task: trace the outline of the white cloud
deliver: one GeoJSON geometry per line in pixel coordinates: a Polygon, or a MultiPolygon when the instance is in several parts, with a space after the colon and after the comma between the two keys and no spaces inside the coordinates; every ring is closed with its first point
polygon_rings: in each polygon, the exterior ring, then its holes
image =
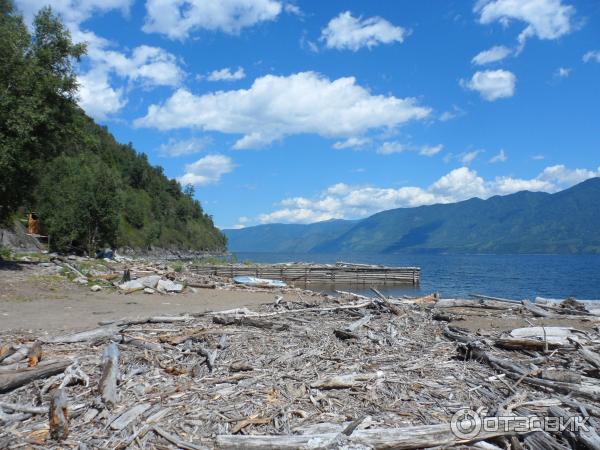
{"type": "Polygon", "coordinates": [[[370,143],[370,139],[366,138],[355,137],[351,137],[342,141],[338,141],[333,144],[333,149],[338,149],[355,148],[362,147],[370,143]]]}
{"type": "Polygon", "coordinates": [[[230,68],[224,68],[219,70],[215,70],[208,74],[206,78],[209,81],[234,81],[243,79],[246,75],[244,70],[242,67],[238,67],[236,71],[232,72],[230,68]]]}
{"type": "Polygon", "coordinates": [[[440,144],[439,145],[431,146],[423,146],[419,151],[420,154],[424,156],[430,157],[435,155],[439,153],[443,150],[443,146],[444,145],[440,144]]]}
{"type": "Polygon", "coordinates": [[[202,186],[217,183],[223,175],[231,172],[235,167],[232,160],[227,156],[219,154],[212,154],[204,157],[195,162],[185,165],[186,173],[177,180],[183,185],[189,184],[202,186]]]}
{"type": "Polygon", "coordinates": [[[15,0],[15,4],[22,13],[27,22],[31,23],[36,13],[43,7],[48,5],[52,7],[53,11],[61,15],[66,22],[74,23],[78,24],[88,19],[97,13],[104,13],[113,10],[119,10],[126,16],[134,0],[15,0]]]}
{"type": "Polygon", "coordinates": [[[234,148],[239,149],[260,147],[290,135],[312,133],[331,138],[357,137],[372,129],[392,128],[412,120],[425,119],[430,113],[430,108],[419,106],[415,98],[398,98],[393,96],[375,95],[357,84],[355,77],[346,77],[331,81],[322,75],[312,72],[303,72],[287,76],[266,75],[255,80],[249,89],[219,91],[197,96],[184,89],[179,89],[163,104],[150,106],[146,116],[136,120],[135,125],[139,127],[153,127],[163,130],[182,128],[193,128],[230,134],[242,134],[241,138],[235,143],[234,148]]]}
{"type": "Polygon", "coordinates": [[[466,166],[473,162],[476,159],[479,154],[483,152],[483,150],[473,150],[475,151],[466,152],[459,155],[461,163],[466,166]]]}
{"type": "Polygon", "coordinates": [[[595,51],[590,51],[584,54],[583,58],[582,58],[584,62],[594,61],[600,63],[600,50],[593,50],[595,51]]]}
{"type": "Polygon", "coordinates": [[[103,120],[116,113],[126,104],[124,83],[137,83],[147,87],[156,86],[177,86],[185,76],[174,55],[160,48],[144,45],[134,48],[129,56],[122,52],[113,49],[114,44],[90,31],[81,28],[82,23],[94,16],[114,10],[118,10],[126,16],[134,0],[17,0],[17,5],[29,22],[40,8],[49,4],[55,13],[60,15],[75,42],[86,42],[88,46],[86,58],[91,64],[88,72],[77,77],[81,84],[79,105],[92,117],[103,120]],[[112,75],[117,75],[118,79],[112,75]]]}
{"type": "Polygon", "coordinates": [[[386,20],[380,17],[373,17],[364,19],[353,17],[350,11],[346,11],[341,13],[336,17],[330,20],[327,26],[322,31],[321,39],[328,48],[333,48],[341,50],[345,49],[356,51],[364,47],[370,48],[382,44],[388,44],[396,42],[402,43],[407,32],[404,28],[392,24],[386,20]]]}
{"type": "Polygon", "coordinates": [[[483,51],[478,54],[472,59],[472,63],[478,65],[483,65],[499,61],[504,59],[512,53],[512,50],[504,46],[495,46],[487,50],[483,51]]]}
{"type": "Polygon", "coordinates": [[[486,71],[477,71],[469,81],[462,80],[461,84],[468,89],[476,91],[487,101],[494,101],[501,98],[513,97],[516,83],[516,77],[512,72],[504,70],[488,70],[486,71]]]}
{"type": "Polygon", "coordinates": [[[575,7],[563,4],[561,0],[479,0],[475,7],[475,12],[479,14],[479,23],[488,24],[497,21],[506,26],[512,20],[517,20],[527,23],[526,28],[518,35],[521,49],[528,37],[536,36],[540,39],[549,40],[556,39],[570,32],[573,26],[571,20],[575,13],[575,7]]]}
{"type": "Polygon", "coordinates": [[[113,71],[121,77],[134,81],[138,81],[148,86],[176,86],[180,83],[184,76],[184,72],[179,68],[175,56],[161,48],[144,45],[134,48],[129,58],[123,53],[107,49],[105,46],[96,45],[92,45],[88,51],[88,55],[93,61],[96,67],[101,67],[108,71],[113,71]]]}
{"type": "Polygon", "coordinates": [[[538,155],[534,155],[530,158],[533,160],[543,160],[545,159],[545,155],[541,154],[536,154],[538,155]]]}
{"type": "Polygon", "coordinates": [[[554,75],[557,78],[565,78],[569,76],[572,69],[570,68],[559,67],[556,71],[554,75]]]}
{"type": "Polygon", "coordinates": [[[275,20],[282,11],[282,3],[274,0],[146,0],[146,17],[143,31],[150,33],[154,32],[163,34],[172,39],[186,39],[193,31],[201,29],[213,31],[220,31],[230,34],[237,34],[243,29],[265,21],[275,20]]]}
{"type": "Polygon", "coordinates": [[[361,218],[383,210],[396,208],[455,202],[477,197],[485,199],[495,195],[505,195],[524,190],[554,192],[567,188],[588,178],[600,176],[600,166],[597,170],[569,169],[562,165],[548,167],[537,176],[530,179],[522,179],[505,176],[486,180],[467,167],[463,167],[453,170],[425,188],[418,187],[384,188],[368,186],[352,186],[342,183],[331,186],[315,198],[296,197],[285,199],[279,204],[280,208],[270,213],[260,215],[253,220],[246,218],[243,223],[247,226],[250,222],[269,223],[277,222],[298,223],[308,223],[335,218],[361,218]]]}
{"type": "Polygon", "coordinates": [[[382,145],[378,148],[377,153],[385,155],[388,155],[397,153],[401,153],[409,150],[409,148],[405,145],[400,142],[396,141],[387,141],[382,143],[382,145]]]}
{"type": "Polygon", "coordinates": [[[466,112],[460,108],[455,105],[453,105],[452,110],[443,112],[440,116],[440,121],[445,122],[446,122],[455,118],[460,117],[466,114],[466,112]]]}
{"type": "Polygon", "coordinates": [[[78,103],[89,115],[97,119],[102,120],[119,111],[127,102],[123,95],[122,89],[116,89],[110,86],[107,72],[100,70],[92,70],[83,75],[78,75],[77,80],[80,85],[78,95],[79,99],[78,103]]]}
{"type": "Polygon", "coordinates": [[[179,140],[171,138],[168,142],[160,145],[158,152],[161,156],[166,156],[175,157],[197,153],[205,149],[212,141],[209,137],[198,138],[194,137],[189,139],[179,140]]]}
{"type": "Polygon", "coordinates": [[[491,163],[495,163],[504,162],[507,160],[507,157],[505,153],[504,149],[500,149],[499,153],[491,158],[489,162],[491,163]]]}

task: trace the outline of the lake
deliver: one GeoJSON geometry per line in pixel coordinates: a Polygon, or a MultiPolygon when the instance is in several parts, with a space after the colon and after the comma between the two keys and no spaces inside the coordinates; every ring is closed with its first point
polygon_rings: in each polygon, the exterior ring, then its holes
{"type": "MultiPolygon", "coordinates": [[[[421,284],[417,287],[408,286],[381,287],[381,291],[393,296],[426,294],[438,291],[444,298],[463,297],[473,293],[516,299],[532,299],[537,296],[556,298],[574,297],[581,299],[600,299],[600,255],[420,255],[324,254],[258,253],[241,253],[234,253],[239,261],[248,260],[261,263],[298,262],[333,263],[340,261],[367,264],[379,264],[391,266],[416,266],[421,268],[421,284]]],[[[359,293],[368,293],[368,289],[353,287],[351,291],[359,293]]]]}

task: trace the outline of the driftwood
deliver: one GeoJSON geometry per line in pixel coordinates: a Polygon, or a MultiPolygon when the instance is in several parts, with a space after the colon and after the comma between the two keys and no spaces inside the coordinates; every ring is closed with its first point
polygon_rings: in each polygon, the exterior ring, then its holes
{"type": "Polygon", "coordinates": [[[62,343],[64,344],[69,343],[86,342],[104,339],[119,339],[119,328],[115,326],[110,326],[108,327],[101,327],[76,333],[45,339],[44,342],[49,343],[62,343]]]}
{"type": "MultiPolygon", "coordinates": [[[[589,449],[594,450],[600,450],[600,437],[592,425],[588,424],[588,430],[581,429],[573,432],[575,439],[581,444],[589,449]]],[[[572,415],[568,413],[564,410],[556,406],[552,406],[549,408],[549,412],[552,416],[561,418],[567,421],[572,415]]]]}
{"type": "Polygon", "coordinates": [[[54,391],[51,398],[49,413],[49,421],[50,437],[57,441],[63,441],[69,436],[69,414],[66,396],[63,390],[59,388],[54,391]]]}
{"type": "Polygon", "coordinates": [[[519,303],[506,302],[495,300],[475,299],[471,300],[465,299],[440,299],[435,303],[434,307],[438,309],[445,308],[478,308],[496,310],[511,310],[522,307],[519,303]]]}
{"type": "Polygon", "coordinates": [[[102,362],[102,374],[100,380],[98,389],[101,395],[102,401],[108,406],[115,406],[118,400],[117,385],[119,377],[119,351],[117,345],[113,342],[105,347],[102,362]]]}
{"type": "Polygon", "coordinates": [[[24,345],[16,349],[15,349],[2,360],[2,365],[8,365],[20,362],[26,358],[28,354],[30,349],[30,345],[24,345]]]}
{"type": "Polygon", "coordinates": [[[311,384],[311,387],[319,389],[340,389],[353,387],[363,383],[379,379],[384,377],[384,373],[380,371],[375,373],[352,374],[342,375],[338,375],[324,378],[316,381],[311,384]]]}
{"type": "Polygon", "coordinates": [[[147,403],[143,403],[135,406],[126,411],[113,421],[110,425],[111,429],[119,431],[125,428],[136,419],[150,408],[151,404],[147,403]]]}
{"type": "Polygon", "coordinates": [[[226,316],[214,315],[213,318],[213,322],[217,324],[224,325],[239,325],[250,326],[258,328],[272,329],[276,331],[284,331],[289,329],[289,325],[285,324],[279,324],[274,322],[252,318],[253,317],[238,317],[226,316]]]}
{"type": "Polygon", "coordinates": [[[72,362],[71,360],[57,360],[53,361],[46,361],[42,362],[35,367],[16,370],[12,373],[0,373],[0,393],[5,393],[36,380],[46,378],[63,372],[72,362]]]}
{"type": "Polygon", "coordinates": [[[374,287],[371,287],[371,289],[385,305],[392,313],[399,316],[403,314],[402,310],[391,302],[390,302],[388,298],[386,297],[374,287]]]}
{"type": "Polygon", "coordinates": [[[265,435],[219,435],[216,439],[216,445],[218,449],[227,450],[248,449],[279,449],[283,450],[290,449],[311,448],[335,448],[335,443],[341,444],[345,442],[355,446],[364,446],[375,449],[414,449],[462,444],[513,434],[526,434],[529,430],[520,432],[499,430],[493,431],[481,431],[475,438],[467,439],[461,439],[454,435],[449,424],[414,426],[400,428],[356,430],[349,436],[342,437],[342,433],[333,433],[279,436],[265,435]]]}

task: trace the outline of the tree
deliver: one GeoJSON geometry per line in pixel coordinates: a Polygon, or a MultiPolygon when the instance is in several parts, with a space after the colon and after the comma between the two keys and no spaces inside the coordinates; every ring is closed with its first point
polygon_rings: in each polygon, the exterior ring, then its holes
{"type": "Polygon", "coordinates": [[[33,37],[29,33],[21,17],[15,10],[11,0],[0,0],[0,174],[0,221],[4,221],[16,208],[30,202],[41,165],[57,155],[68,145],[78,140],[78,122],[73,118],[80,112],[73,99],[77,91],[76,77],[71,60],[80,58],[85,53],[85,45],[72,43],[69,32],[49,8],[42,9],[35,18],[33,37]]]}
{"type": "Polygon", "coordinates": [[[121,206],[119,193],[121,189],[119,175],[95,155],[83,153],[76,156],[61,156],[52,161],[48,166],[39,188],[39,207],[40,217],[45,230],[51,238],[51,243],[53,250],[66,251],[75,249],[85,250],[92,255],[100,245],[115,246],[121,206]]]}

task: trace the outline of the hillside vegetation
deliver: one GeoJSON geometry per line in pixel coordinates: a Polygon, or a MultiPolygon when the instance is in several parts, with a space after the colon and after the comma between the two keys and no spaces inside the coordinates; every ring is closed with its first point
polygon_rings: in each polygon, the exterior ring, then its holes
{"type": "Polygon", "coordinates": [[[32,210],[39,212],[44,233],[50,234],[53,250],[84,250],[90,252],[101,246],[147,248],[151,246],[172,249],[201,250],[223,250],[227,240],[194,198],[194,190],[166,177],[161,167],[149,165],[146,155],[135,152],[131,145],[119,144],[105,127],[99,126],[77,106],[77,81],[73,65],[85,52],[85,45],[73,43],[67,30],[49,8],[42,9],[36,16],[31,34],[9,0],[0,0],[0,163],[0,222],[8,224],[19,214],[32,210]]]}
{"type": "Polygon", "coordinates": [[[384,211],[359,221],[331,221],[308,225],[264,225],[238,230],[225,230],[232,251],[241,251],[339,253],[546,253],[600,253],[600,178],[593,178],[561,192],[553,194],[529,192],[525,191],[505,196],[497,196],[484,200],[476,198],[452,204],[442,204],[384,211]],[[316,239],[315,229],[328,225],[328,233],[321,234],[321,239],[316,239]]]}

